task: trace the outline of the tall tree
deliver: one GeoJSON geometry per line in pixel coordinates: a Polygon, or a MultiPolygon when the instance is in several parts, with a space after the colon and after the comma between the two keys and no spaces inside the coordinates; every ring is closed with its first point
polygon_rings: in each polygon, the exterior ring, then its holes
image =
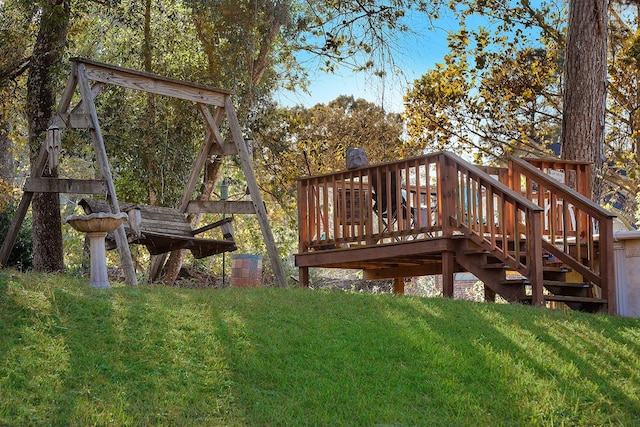
{"type": "Polygon", "coordinates": [[[2,186],[0,200],[0,212],[11,201],[14,192],[12,188],[20,184],[15,178],[17,164],[16,157],[21,154],[26,144],[26,137],[22,137],[19,129],[25,128],[21,118],[24,113],[25,97],[24,76],[28,66],[31,46],[28,42],[30,34],[33,8],[25,2],[13,0],[0,3],[0,178],[2,186]]]}
{"type": "Polygon", "coordinates": [[[562,157],[566,159],[592,162],[594,166],[593,198],[599,201],[602,194],[605,132],[605,123],[607,80],[607,66],[608,0],[570,0],[568,25],[565,54],[565,81],[563,101],[562,157]]]}
{"type": "Polygon", "coordinates": [[[402,145],[403,122],[399,114],[385,112],[382,107],[361,99],[355,99],[351,96],[341,96],[326,104],[318,104],[310,108],[296,107],[292,108],[264,110],[261,114],[255,134],[262,145],[255,155],[258,160],[258,177],[259,183],[274,201],[278,202],[287,214],[293,217],[295,213],[295,179],[303,174],[308,175],[320,174],[345,168],[345,155],[348,147],[361,147],[366,150],[370,163],[377,163],[401,156],[408,156],[419,152],[413,146],[413,152],[402,145]]]}
{"type": "Polygon", "coordinates": [[[640,29],[639,13],[640,2],[633,4],[614,5],[610,10],[609,43],[609,78],[607,98],[607,122],[605,146],[605,177],[608,181],[612,202],[609,206],[615,206],[619,218],[633,223],[633,213],[640,219],[640,210],[636,211],[640,198],[636,199],[640,193],[640,29]]]}
{"type": "Polygon", "coordinates": [[[417,80],[405,97],[406,107],[405,114],[410,143],[433,151],[445,149],[468,153],[472,146],[478,161],[500,163],[511,154],[541,155],[547,153],[546,145],[554,141],[561,123],[561,73],[564,19],[560,9],[548,3],[534,9],[528,1],[469,1],[458,2],[459,29],[448,34],[449,51],[443,60],[417,80]]]}
{"type": "MultiPolygon", "coordinates": [[[[44,135],[51,119],[56,97],[56,83],[62,69],[62,58],[65,50],[70,19],[70,0],[43,0],[38,2],[40,6],[40,23],[31,58],[27,86],[27,112],[29,124],[29,141],[32,162],[36,159],[41,148],[44,135]]],[[[34,253],[33,266],[36,271],[60,271],[64,268],[59,197],[58,193],[39,193],[34,195],[32,203],[33,227],[33,247],[34,253]]],[[[45,176],[58,176],[56,169],[45,172],[45,176]]]]}

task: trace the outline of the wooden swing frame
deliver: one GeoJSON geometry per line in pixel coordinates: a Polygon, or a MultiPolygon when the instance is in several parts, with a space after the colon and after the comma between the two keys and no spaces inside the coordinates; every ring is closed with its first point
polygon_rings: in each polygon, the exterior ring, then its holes
{"type": "MultiPolygon", "coordinates": [[[[32,168],[32,176],[25,182],[22,199],[0,250],[0,266],[5,266],[32,200],[34,193],[44,192],[106,195],[106,200],[112,213],[119,213],[121,209],[116,193],[94,100],[107,84],[194,102],[202,115],[206,130],[204,142],[191,170],[178,210],[182,213],[256,214],[278,286],[286,286],[286,278],[269,223],[265,205],[256,181],[251,158],[231,98],[233,93],[223,90],[77,57],[71,59],[72,71],[61,97],[58,108],[51,121],[50,129],[86,129],[90,131],[98,168],[99,179],[67,179],[42,177],[46,167],[57,167],[59,149],[46,138],[38,157],[32,168]],[[191,198],[207,159],[212,155],[237,155],[247,183],[251,201],[196,201],[191,198]],[[220,126],[225,119],[230,130],[232,141],[225,141],[220,132],[220,126]],[[77,88],[81,99],[74,107],[69,108],[77,88]]],[[[127,284],[136,286],[137,282],[124,224],[113,233],[127,284]]],[[[156,275],[163,263],[152,263],[151,278],[156,275]]]]}

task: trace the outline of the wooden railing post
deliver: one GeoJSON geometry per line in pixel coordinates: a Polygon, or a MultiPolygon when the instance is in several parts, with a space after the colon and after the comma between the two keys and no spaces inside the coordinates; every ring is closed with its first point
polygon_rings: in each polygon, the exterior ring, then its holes
{"type": "Polygon", "coordinates": [[[529,210],[527,220],[529,232],[527,236],[527,243],[528,261],[530,274],[529,278],[532,288],[532,305],[537,306],[541,306],[545,305],[544,295],[543,291],[544,287],[543,282],[543,261],[542,256],[543,252],[542,247],[542,221],[543,211],[533,211],[529,210]]]}
{"type": "Polygon", "coordinates": [[[617,314],[615,281],[613,239],[613,221],[602,221],[600,224],[599,246],[598,244],[599,254],[599,267],[601,279],[601,283],[602,297],[607,299],[607,312],[610,314],[617,314]]]}
{"type": "Polygon", "coordinates": [[[309,228],[307,219],[309,215],[308,208],[308,185],[302,181],[298,181],[297,185],[298,201],[298,218],[299,240],[298,249],[301,253],[307,250],[309,243],[309,228]]]}
{"type": "Polygon", "coordinates": [[[444,236],[449,237],[453,235],[454,228],[451,223],[451,219],[454,215],[456,211],[457,201],[457,197],[458,177],[454,162],[449,160],[445,152],[438,155],[438,178],[439,182],[438,189],[438,199],[439,215],[442,221],[441,225],[444,236]]]}

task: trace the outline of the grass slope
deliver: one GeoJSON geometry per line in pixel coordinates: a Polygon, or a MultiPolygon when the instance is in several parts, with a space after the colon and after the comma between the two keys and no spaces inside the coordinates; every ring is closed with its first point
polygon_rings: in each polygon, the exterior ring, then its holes
{"type": "Polygon", "coordinates": [[[111,290],[91,290],[85,280],[64,276],[14,273],[0,270],[0,425],[271,425],[366,426],[441,425],[445,426],[590,425],[640,425],[640,321],[633,319],[439,299],[274,288],[217,290],[119,286],[111,290]]]}

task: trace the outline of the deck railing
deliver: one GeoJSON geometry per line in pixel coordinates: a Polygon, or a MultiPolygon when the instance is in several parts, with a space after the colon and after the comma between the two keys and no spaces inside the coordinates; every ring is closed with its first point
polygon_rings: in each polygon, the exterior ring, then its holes
{"type": "MultiPolygon", "coordinates": [[[[590,194],[590,175],[587,170],[577,169],[572,187],[543,172],[528,161],[512,158],[508,164],[510,187],[524,195],[528,199],[533,201],[544,209],[543,249],[563,262],[579,274],[585,279],[598,287],[600,295],[593,295],[607,299],[609,312],[615,312],[615,293],[612,245],[613,239],[613,219],[616,217],[580,193],[590,194]]],[[[571,166],[557,164],[554,168],[566,170],[574,170],[571,166]]]]}
{"type": "Polygon", "coordinates": [[[405,240],[424,240],[444,237],[467,236],[514,269],[528,276],[535,275],[541,256],[541,251],[533,247],[541,234],[540,208],[475,166],[450,153],[436,153],[419,157],[324,175],[301,178],[298,183],[300,252],[392,243],[405,240]],[[533,246],[524,249],[521,244],[533,246]]]}
{"type": "Polygon", "coordinates": [[[438,208],[442,195],[438,193],[438,183],[441,179],[438,161],[442,155],[435,154],[324,175],[301,178],[298,182],[298,197],[300,245],[300,253],[312,250],[365,245],[376,245],[410,239],[424,239],[442,234],[442,223],[438,208]]]}

